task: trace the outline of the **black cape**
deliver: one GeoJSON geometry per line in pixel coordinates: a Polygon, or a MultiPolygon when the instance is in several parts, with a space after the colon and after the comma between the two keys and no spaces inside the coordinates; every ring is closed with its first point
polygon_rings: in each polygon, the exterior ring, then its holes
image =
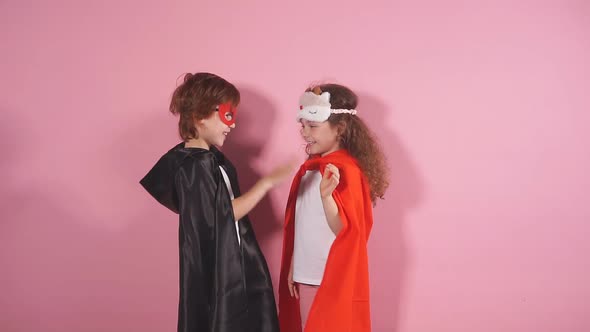
{"type": "Polygon", "coordinates": [[[182,142],[166,153],[140,182],[143,187],[162,204],[179,215],[180,291],[178,325],[178,332],[268,332],[279,331],[277,315],[271,279],[265,259],[259,247],[247,215],[239,221],[240,244],[238,243],[231,200],[219,166],[223,167],[230,180],[233,193],[237,199],[240,194],[235,168],[221,152],[212,146],[210,150],[195,148],[186,148],[182,142]]]}

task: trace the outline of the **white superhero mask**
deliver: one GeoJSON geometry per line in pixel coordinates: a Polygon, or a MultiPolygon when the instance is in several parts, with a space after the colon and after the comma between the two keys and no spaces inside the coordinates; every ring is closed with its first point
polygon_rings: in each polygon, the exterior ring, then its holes
{"type": "Polygon", "coordinates": [[[330,98],[330,92],[324,92],[320,95],[307,91],[299,99],[300,108],[296,119],[298,123],[302,119],[314,122],[324,122],[333,114],[347,113],[353,115],[357,114],[355,109],[331,109],[330,98]]]}

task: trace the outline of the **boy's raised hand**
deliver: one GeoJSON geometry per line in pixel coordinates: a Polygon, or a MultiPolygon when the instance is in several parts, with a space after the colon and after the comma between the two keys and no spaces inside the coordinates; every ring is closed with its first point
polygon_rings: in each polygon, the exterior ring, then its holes
{"type": "Polygon", "coordinates": [[[281,183],[289,177],[293,172],[298,163],[294,159],[284,164],[276,167],[265,177],[273,187],[281,183]]]}

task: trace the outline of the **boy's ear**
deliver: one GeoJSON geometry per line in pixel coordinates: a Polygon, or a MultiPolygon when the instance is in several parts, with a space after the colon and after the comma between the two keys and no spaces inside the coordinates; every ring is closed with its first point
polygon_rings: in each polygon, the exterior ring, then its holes
{"type": "Polygon", "coordinates": [[[203,124],[204,123],[204,119],[198,119],[194,114],[193,116],[193,121],[195,125],[196,126],[200,124],[203,124]]]}

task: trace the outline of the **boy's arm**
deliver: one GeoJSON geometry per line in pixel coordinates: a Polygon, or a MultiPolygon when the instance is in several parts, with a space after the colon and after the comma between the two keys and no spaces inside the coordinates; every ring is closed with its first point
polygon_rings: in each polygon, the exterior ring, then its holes
{"type": "Polygon", "coordinates": [[[249,213],[254,207],[265,195],[273,186],[272,182],[266,178],[262,178],[248,191],[232,201],[235,220],[239,220],[249,213]]]}
{"type": "Polygon", "coordinates": [[[276,168],[268,175],[262,178],[248,191],[232,201],[234,216],[237,221],[246,215],[256,206],[269,190],[283,181],[290,175],[294,165],[292,162],[287,164],[283,165],[276,168]]]}

